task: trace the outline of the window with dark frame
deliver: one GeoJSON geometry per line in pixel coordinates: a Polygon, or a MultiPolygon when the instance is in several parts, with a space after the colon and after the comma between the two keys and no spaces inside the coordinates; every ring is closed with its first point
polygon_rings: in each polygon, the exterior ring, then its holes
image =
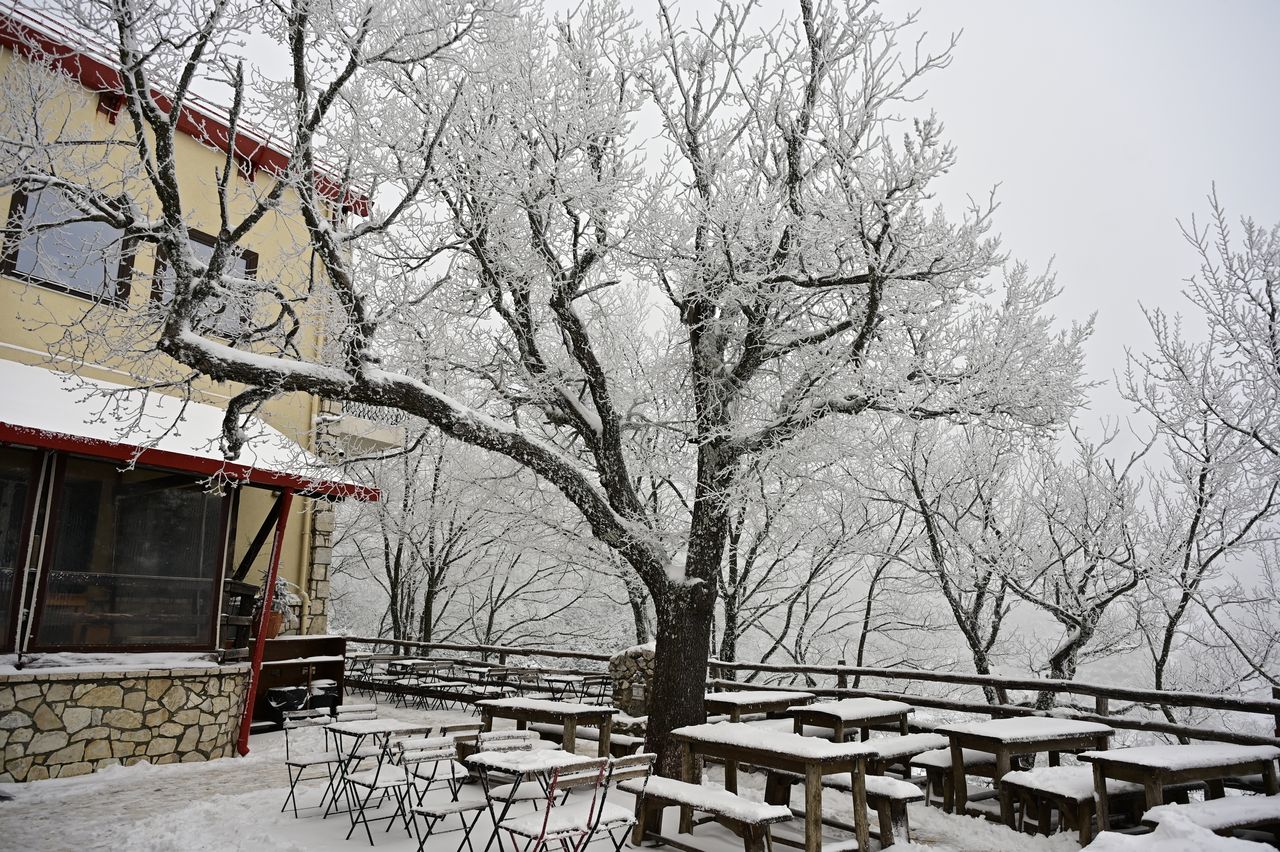
{"type": "Polygon", "coordinates": [[[16,191],[12,194],[0,264],[0,272],[56,290],[104,302],[122,304],[127,300],[133,263],[133,250],[121,231],[105,223],[92,221],[59,189],[47,187],[33,192],[16,191]]]}
{"type": "MultiPolygon", "coordinates": [[[[241,298],[216,299],[211,301],[211,310],[197,322],[196,330],[232,340],[242,337],[252,326],[253,302],[251,294],[241,294],[241,298]]],[[[163,305],[167,305],[173,298],[175,290],[175,281],[164,255],[160,254],[157,258],[152,295],[153,299],[163,305]]],[[[252,281],[257,276],[258,254],[252,250],[241,249],[232,258],[228,272],[231,277],[252,281]]],[[[189,231],[191,251],[200,263],[207,263],[212,256],[215,240],[212,236],[193,229],[189,231]]]]}
{"type": "Polygon", "coordinates": [[[0,445],[0,649],[11,650],[13,646],[16,611],[19,604],[15,599],[21,587],[21,576],[26,567],[27,548],[39,453],[33,450],[0,445]]]}
{"type": "Polygon", "coordinates": [[[148,468],[120,471],[115,463],[68,457],[55,479],[45,552],[45,567],[31,645],[32,650],[181,648],[204,649],[213,646],[226,527],[227,497],[205,490],[201,477],[148,468]]]}

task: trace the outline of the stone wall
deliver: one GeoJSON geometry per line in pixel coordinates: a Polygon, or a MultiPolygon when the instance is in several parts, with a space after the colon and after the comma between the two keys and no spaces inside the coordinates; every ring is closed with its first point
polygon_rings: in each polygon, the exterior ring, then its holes
{"type": "Polygon", "coordinates": [[[144,760],[157,764],[205,760],[232,755],[243,709],[249,666],[244,663],[218,667],[82,673],[46,669],[0,675],[0,749],[3,753],[0,781],[28,781],[85,774],[109,765],[134,763],[144,760]]]}
{"type": "Polygon", "coordinates": [[[609,672],[613,681],[613,705],[627,715],[639,717],[648,715],[648,702],[654,671],[654,646],[650,644],[632,647],[612,656],[609,665],[609,672]]]}

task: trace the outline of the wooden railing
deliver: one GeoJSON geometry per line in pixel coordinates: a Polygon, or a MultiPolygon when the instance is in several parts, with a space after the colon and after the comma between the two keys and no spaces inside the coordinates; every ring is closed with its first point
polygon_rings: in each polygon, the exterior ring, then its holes
{"type": "MultiPolygon", "coordinates": [[[[734,662],[710,659],[710,686],[721,689],[797,689],[797,685],[765,685],[734,679],[731,675],[748,671],[804,679],[816,685],[820,678],[830,680],[833,686],[807,685],[798,688],[826,697],[873,697],[906,701],[916,706],[1001,717],[1051,714],[1104,723],[1116,728],[1175,736],[1180,738],[1250,745],[1280,745],[1280,688],[1272,688],[1272,698],[1249,698],[1197,692],[1130,688],[1077,681],[839,665],[796,665],[734,662]],[[949,684],[993,689],[1003,696],[1010,691],[1044,692],[1093,698],[1093,711],[1073,705],[1043,712],[1027,704],[1010,702],[993,704],[985,701],[921,694],[908,690],[912,682],[949,684]],[[1186,724],[1129,715],[1134,710],[1196,708],[1271,717],[1273,735],[1186,724]],[[860,684],[867,679],[886,681],[903,688],[869,688],[860,684]],[[1129,702],[1123,710],[1113,709],[1112,702],[1129,702]],[[849,687],[850,679],[857,678],[860,686],[849,687]]],[[[348,642],[420,651],[441,651],[474,655],[506,665],[511,657],[540,657],[558,660],[579,660],[597,664],[590,668],[565,668],[561,671],[583,674],[598,674],[612,655],[550,648],[433,643],[370,637],[347,637],[348,642]]]]}

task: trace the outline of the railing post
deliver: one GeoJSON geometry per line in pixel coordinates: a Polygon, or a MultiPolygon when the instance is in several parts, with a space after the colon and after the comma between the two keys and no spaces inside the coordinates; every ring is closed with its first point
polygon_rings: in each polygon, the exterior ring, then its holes
{"type": "Polygon", "coordinates": [[[500,652],[498,656],[498,660],[499,666],[506,666],[506,652],[500,652]]]}
{"type": "MultiPolygon", "coordinates": [[[[1275,728],[1275,736],[1280,739],[1280,712],[1274,716],[1275,728]]],[[[1280,701],[1280,687],[1272,686],[1272,696],[1274,700],[1280,701]]]]}
{"type": "MultiPolygon", "coordinates": [[[[848,687],[847,675],[844,671],[837,673],[837,681],[836,685],[838,689],[847,689],[848,687]]],[[[843,667],[847,665],[847,661],[842,658],[837,660],[837,665],[843,667]]]]}
{"type": "Polygon", "coordinates": [[[1095,710],[1097,715],[1104,716],[1109,715],[1109,699],[1103,696],[1095,696],[1095,710]]]}

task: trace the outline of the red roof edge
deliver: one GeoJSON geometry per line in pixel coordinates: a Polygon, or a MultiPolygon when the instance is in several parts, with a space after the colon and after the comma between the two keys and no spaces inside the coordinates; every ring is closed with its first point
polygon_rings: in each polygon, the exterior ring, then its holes
{"type": "Polygon", "coordinates": [[[352,498],[365,502],[377,502],[381,496],[378,488],[337,481],[316,480],[303,476],[258,468],[229,461],[212,459],[152,448],[143,448],[126,444],[19,426],[0,422],[0,442],[83,455],[119,462],[135,462],[140,465],[227,479],[261,487],[284,488],[315,497],[352,498]]]}
{"type": "MultiPolygon", "coordinates": [[[[16,9],[0,10],[0,44],[29,59],[35,60],[73,78],[90,91],[99,95],[123,93],[120,73],[114,65],[63,42],[37,28],[34,21],[29,23],[15,17],[16,9]]],[[[226,153],[232,145],[231,132],[227,119],[198,106],[185,102],[178,117],[178,129],[205,145],[226,153]]],[[[284,174],[292,155],[260,138],[254,131],[240,127],[234,139],[234,156],[253,170],[260,170],[277,175],[284,174]]],[[[317,171],[315,175],[316,187],[321,196],[360,216],[367,216],[370,208],[369,199],[330,175],[317,171]]],[[[153,89],[152,97],[166,113],[172,108],[172,100],[162,92],[153,89]]]]}

